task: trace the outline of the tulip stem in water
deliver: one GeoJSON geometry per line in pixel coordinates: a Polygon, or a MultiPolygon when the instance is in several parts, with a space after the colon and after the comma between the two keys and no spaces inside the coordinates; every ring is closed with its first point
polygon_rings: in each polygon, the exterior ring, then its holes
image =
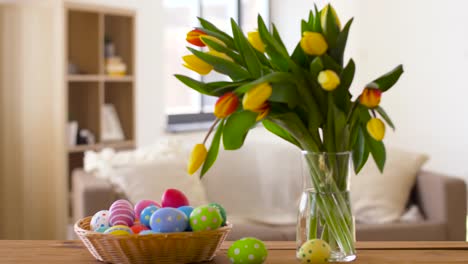
{"type": "Polygon", "coordinates": [[[210,135],[218,123],[219,123],[220,119],[216,119],[211,126],[208,131],[208,132],[205,137],[203,141],[203,144],[205,144],[210,135]]]}

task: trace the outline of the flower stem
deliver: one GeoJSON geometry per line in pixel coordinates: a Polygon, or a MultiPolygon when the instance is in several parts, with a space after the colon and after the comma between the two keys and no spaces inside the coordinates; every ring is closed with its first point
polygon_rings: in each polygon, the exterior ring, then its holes
{"type": "Polygon", "coordinates": [[[220,120],[221,119],[217,118],[210,127],[203,141],[203,144],[205,144],[210,135],[213,131],[217,124],[218,124],[220,120]]]}

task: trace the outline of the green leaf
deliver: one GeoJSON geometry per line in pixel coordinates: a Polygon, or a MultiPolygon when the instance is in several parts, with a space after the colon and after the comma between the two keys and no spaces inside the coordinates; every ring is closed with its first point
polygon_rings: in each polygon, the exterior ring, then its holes
{"type": "Polygon", "coordinates": [[[375,80],[367,86],[370,87],[377,88],[384,92],[391,88],[398,80],[403,72],[404,72],[403,67],[402,65],[399,65],[391,71],[382,76],[375,80]]]}
{"type": "Polygon", "coordinates": [[[326,54],[325,54],[323,55],[322,56],[322,61],[325,69],[327,69],[332,70],[338,74],[340,74],[342,70],[342,66],[335,62],[333,58],[326,54]]]}
{"type": "Polygon", "coordinates": [[[283,42],[275,25],[275,24],[272,23],[273,33],[273,37],[275,41],[276,39],[276,42],[280,45],[283,50],[287,50],[287,49],[283,42]]]}
{"type": "Polygon", "coordinates": [[[201,172],[200,177],[201,179],[212,166],[216,160],[218,155],[220,142],[224,126],[224,120],[225,119],[221,120],[218,126],[215,134],[211,142],[210,148],[209,148],[206,159],[204,163],[201,172]]]}
{"type": "Polygon", "coordinates": [[[228,47],[233,48],[234,48],[234,45],[233,38],[224,32],[208,21],[202,18],[198,17],[200,24],[200,25],[204,28],[200,29],[209,35],[216,37],[224,42],[228,47]]]}
{"type": "Polygon", "coordinates": [[[259,14],[258,19],[258,30],[261,38],[263,42],[266,46],[268,52],[268,48],[276,53],[277,53],[286,59],[290,58],[289,57],[287,50],[280,45],[271,35],[268,30],[268,29],[265,24],[262,17],[259,14]]]}
{"type": "Polygon", "coordinates": [[[214,49],[216,51],[224,53],[230,57],[237,63],[241,65],[245,64],[244,63],[241,56],[229,48],[218,43],[212,40],[205,38],[203,41],[210,47],[214,49]]]}
{"type": "Polygon", "coordinates": [[[352,17],[346,24],[342,31],[339,33],[336,44],[336,45],[337,46],[330,50],[330,56],[335,59],[335,60],[339,65],[343,65],[343,61],[344,53],[350,28],[351,25],[353,21],[352,17]]]}
{"type": "Polygon", "coordinates": [[[333,96],[331,93],[328,96],[328,106],[327,125],[327,129],[324,133],[324,138],[327,138],[328,142],[328,146],[332,148],[331,151],[335,152],[342,151],[346,149],[348,139],[344,137],[346,128],[346,117],[344,113],[335,106],[333,96]]]}
{"type": "Polygon", "coordinates": [[[207,87],[208,85],[212,91],[213,94],[222,95],[227,92],[233,91],[233,90],[242,85],[248,83],[247,81],[230,82],[224,81],[219,81],[221,82],[216,82],[206,83],[207,87]]]}
{"type": "Polygon", "coordinates": [[[334,14],[331,10],[331,6],[328,7],[326,11],[327,11],[326,16],[326,25],[320,25],[322,26],[322,30],[327,41],[330,50],[336,47],[338,35],[340,31],[338,26],[336,23],[336,19],[334,14]]]}
{"type": "Polygon", "coordinates": [[[248,41],[242,31],[238,26],[234,20],[235,19],[231,19],[231,25],[236,45],[238,48],[248,70],[252,76],[252,77],[257,78],[262,75],[262,65],[256,55],[255,50],[248,41]]]}
{"type": "Polygon", "coordinates": [[[191,78],[190,77],[178,74],[173,75],[180,81],[189,87],[200,93],[211,96],[218,96],[219,94],[213,91],[208,85],[204,83],[191,78]]]}
{"type": "Polygon", "coordinates": [[[288,73],[280,72],[274,72],[257,79],[256,80],[241,86],[235,90],[236,93],[241,94],[245,93],[254,87],[260,84],[267,82],[271,83],[282,82],[294,82],[294,79],[292,75],[288,73]]]}
{"type": "Polygon", "coordinates": [[[299,147],[300,149],[300,144],[287,132],[279,126],[273,122],[267,119],[263,119],[262,123],[265,128],[272,133],[285,140],[299,147]]]}
{"type": "Polygon", "coordinates": [[[382,107],[378,106],[379,107],[375,108],[376,110],[380,115],[393,130],[395,130],[395,127],[392,121],[388,115],[382,107]]]}
{"type": "Polygon", "coordinates": [[[315,17],[313,23],[313,32],[315,32],[322,33],[321,18],[321,13],[319,12],[317,7],[315,3],[314,2],[315,17]]]}
{"type": "Polygon", "coordinates": [[[351,94],[349,93],[349,89],[353,80],[355,72],[355,65],[353,60],[351,59],[343,70],[340,76],[340,85],[332,92],[334,96],[336,105],[342,110],[347,112],[351,104],[350,99],[351,101],[351,94]]]}
{"type": "Polygon", "coordinates": [[[369,149],[371,154],[372,154],[374,160],[381,173],[383,172],[386,160],[386,152],[385,147],[382,141],[377,141],[372,138],[368,133],[366,129],[365,137],[366,145],[369,149]]]}
{"type": "Polygon", "coordinates": [[[316,80],[318,75],[324,68],[324,66],[320,57],[317,57],[311,62],[309,72],[310,70],[311,79],[312,77],[315,81],[316,80]]]}
{"type": "Polygon", "coordinates": [[[296,89],[296,85],[293,84],[295,83],[286,82],[282,82],[280,83],[273,83],[272,86],[272,94],[268,100],[274,102],[287,103],[290,108],[293,108],[298,104],[299,100],[299,96],[296,89]]]}
{"type": "Polygon", "coordinates": [[[223,145],[226,150],[235,150],[240,148],[243,144],[249,130],[255,125],[256,121],[257,113],[249,111],[241,111],[232,114],[228,117],[226,123],[224,127],[223,138],[223,145]]]}
{"type": "Polygon", "coordinates": [[[358,126],[356,130],[356,134],[357,136],[356,141],[352,148],[353,152],[352,156],[353,156],[354,169],[356,174],[358,174],[367,161],[369,156],[369,151],[366,146],[364,134],[360,126],[358,126]]]}
{"type": "Polygon", "coordinates": [[[199,51],[189,47],[188,48],[191,52],[199,58],[213,66],[216,71],[223,74],[228,75],[232,79],[236,81],[251,78],[251,76],[247,70],[237,64],[210,54],[199,51]]]}
{"type": "Polygon", "coordinates": [[[295,63],[303,68],[307,67],[308,63],[308,57],[305,53],[300,45],[300,43],[298,43],[291,56],[291,58],[295,63]]]}

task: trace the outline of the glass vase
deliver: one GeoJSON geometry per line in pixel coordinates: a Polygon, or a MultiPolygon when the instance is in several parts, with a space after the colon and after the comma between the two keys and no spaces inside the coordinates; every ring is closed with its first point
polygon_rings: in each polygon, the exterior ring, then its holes
{"type": "Polygon", "coordinates": [[[331,254],[328,262],[348,262],[356,259],[355,240],[355,224],[351,209],[349,191],[350,183],[350,178],[353,173],[352,166],[352,152],[328,153],[321,153],[309,152],[303,151],[303,170],[303,191],[299,207],[297,226],[297,254],[299,254],[299,250],[302,245],[309,240],[314,239],[321,239],[327,242],[331,248],[331,254]]]}

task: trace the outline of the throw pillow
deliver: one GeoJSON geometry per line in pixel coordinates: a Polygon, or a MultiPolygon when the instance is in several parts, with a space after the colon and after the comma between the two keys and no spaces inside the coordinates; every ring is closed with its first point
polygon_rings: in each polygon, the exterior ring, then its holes
{"type": "Polygon", "coordinates": [[[369,160],[360,173],[351,179],[351,201],[353,212],[358,222],[367,223],[386,223],[399,220],[404,213],[412,189],[415,184],[417,175],[424,163],[428,160],[428,156],[423,154],[413,153],[397,149],[388,149],[387,154],[387,159],[383,174],[381,174],[373,161],[369,160]]]}

